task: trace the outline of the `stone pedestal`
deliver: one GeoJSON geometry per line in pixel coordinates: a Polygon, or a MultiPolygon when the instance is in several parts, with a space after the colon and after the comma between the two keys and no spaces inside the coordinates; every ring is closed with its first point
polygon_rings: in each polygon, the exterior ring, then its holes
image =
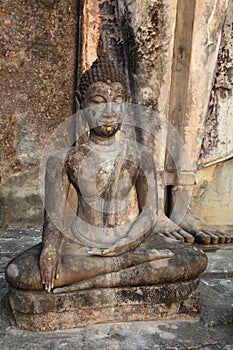
{"type": "Polygon", "coordinates": [[[154,286],[128,287],[95,289],[56,294],[44,292],[23,291],[14,289],[10,289],[9,300],[17,326],[22,329],[33,331],[50,331],[54,330],[81,327],[93,324],[113,322],[123,322],[149,320],[168,319],[185,316],[186,317],[195,316],[201,312],[198,287],[200,281],[197,279],[193,281],[162,284],[154,286]]]}
{"type": "MultiPolygon", "coordinates": [[[[152,320],[171,319],[183,317],[194,317],[201,312],[199,297],[199,278],[207,266],[207,257],[203,252],[192,245],[184,243],[158,235],[151,235],[141,246],[147,249],[168,249],[175,255],[171,258],[155,260],[149,263],[131,267],[112,274],[100,275],[89,279],[87,284],[79,283],[70,285],[66,287],[55,288],[53,292],[16,289],[11,285],[9,295],[9,306],[12,311],[16,324],[19,328],[32,331],[48,331],[73,328],[102,323],[143,321],[152,320]]],[[[36,246],[21,255],[20,259],[30,261],[31,257],[39,258],[33,252],[36,246]]]]}

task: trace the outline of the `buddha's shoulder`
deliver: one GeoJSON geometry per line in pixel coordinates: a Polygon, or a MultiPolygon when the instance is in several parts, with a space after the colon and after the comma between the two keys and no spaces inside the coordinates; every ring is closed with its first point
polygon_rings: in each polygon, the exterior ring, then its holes
{"type": "Polygon", "coordinates": [[[84,144],[85,145],[79,145],[70,147],[70,148],[67,153],[66,159],[68,159],[77,158],[75,159],[81,158],[87,154],[89,152],[90,148],[88,145],[84,144]]]}
{"type": "Polygon", "coordinates": [[[78,146],[73,146],[68,150],[65,161],[65,169],[68,171],[72,171],[72,169],[76,169],[76,171],[79,167],[79,166],[87,153],[88,153],[89,149],[89,147],[85,145],[76,145],[78,146]]]}

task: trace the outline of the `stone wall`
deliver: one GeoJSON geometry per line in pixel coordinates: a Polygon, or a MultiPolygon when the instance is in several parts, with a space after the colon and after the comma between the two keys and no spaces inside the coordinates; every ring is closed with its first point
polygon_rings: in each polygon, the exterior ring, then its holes
{"type": "Polygon", "coordinates": [[[194,187],[193,198],[193,208],[196,214],[203,218],[208,222],[212,223],[225,224],[232,224],[233,202],[233,176],[232,178],[233,170],[233,157],[232,159],[198,170],[196,178],[196,186],[194,187]]]}
{"type": "Polygon", "coordinates": [[[219,51],[214,80],[209,103],[209,109],[206,122],[205,130],[199,162],[200,167],[212,164],[233,157],[233,125],[232,121],[233,115],[233,19],[232,15],[233,11],[233,1],[230,0],[222,32],[221,42],[219,51]]]}
{"type": "Polygon", "coordinates": [[[18,0],[12,1],[4,0],[0,2],[1,48],[0,64],[1,68],[1,110],[0,125],[1,159],[0,218],[0,226],[36,226],[41,225],[43,218],[43,211],[38,189],[38,170],[41,153],[48,138],[56,126],[72,114],[73,104],[75,57],[76,11],[76,0],[53,0],[35,1],[18,0]]]}
{"type": "Polygon", "coordinates": [[[196,176],[196,184],[193,194],[193,208],[197,215],[211,223],[224,224],[233,224],[232,214],[233,206],[233,140],[233,125],[232,121],[233,115],[233,68],[232,64],[233,60],[233,20],[232,16],[233,10],[233,1],[230,0],[223,28],[221,41],[213,84],[210,99],[209,106],[201,152],[199,160],[199,169],[196,176]]]}

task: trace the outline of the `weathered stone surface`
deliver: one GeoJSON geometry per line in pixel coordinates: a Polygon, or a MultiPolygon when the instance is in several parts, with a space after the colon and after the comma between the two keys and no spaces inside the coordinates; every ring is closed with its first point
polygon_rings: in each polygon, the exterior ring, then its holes
{"type": "Polygon", "coordinates": [[[221,33],[228,7],[228,0],[220,1],[222,2],[197,0],[195,3],[195,12],[193,32],[191,58],[190,62],[189,77],[186,103],[187,105],[184,127],[184,141],[187,142],[187,150],[192,166],[196,168],[200,152],[204,130],[206,113],[208,109],[209,98],[212,86],[212,82],[214,75],[221,38],[221,33]]]}
{"type": "Polygon", "coordinates": [[[225,22],[224,24],[222,38],[218,56],[217,64],[210,101],[202,148],[201,156],[199,160],[199,168],[204,165],[206,167],[197,171],[196,181],[197,183],[194,188],[193,199],[193,208],[196,214],[208,222],[221,225],[228,224],[232,224],[232,181],[233,167],[232,156],[233,128],[232,119],[232,105],[233,101],[232,92],[232,37],[232,17],[233,1],[230,0],[225,22]],[[230,159],[219,164],[218,162],[225,159],[230,159]]]}
{"type": "Polygon", "coordinates": [[[82,27],[83,27],[82,39],[83,41],[81,49],[82,51],[81,59],[79,63],[80,65],[80,71],[84,71],[90,68],[91,65],[97,57],[97,50],[100,28],[101,24],[100,23],[100,16],[99,1],[93,1],[83,0],[83,17],[82,19],[83,23],[82,27]]]}
{"type": "Polygon", "coordinates": [[[166,160],[169,171],[191,172],[195,172],[200,152],[205,125],[205,121],[212,84],[212,80],[214,75],[221,38],[221,32],[228,6],[228,1],[217,2],[215,1],[191,1],[187,2],[177,0],[177,18],[173,62],[173,68],[170,101],[170,121],[174,127],[168,134],[168,151],[173,150],[171,155],[173,159],[169,159],[169,154],[166,160]],[[181,137],[175,137],[174,129],[181,137]],[[186,28],[185,32],[182,28],[186,28]]]}
{"type": "Polygon", "coordinates": [[[233,302],[232,304],[233,296],[233,278],[214,278],[211,276],[203,276],[200,286],[201,294],[201,303],[203,307],[202,312],[202,318],[208,325],[212,325],[227,324],[233,323],[233,302]]]}
{"type": "Polygon", "coordinates": [[[86,326],[90,324],[114,322],[121,322],[175,318],[183,316],[195,316],[200,313],[199,294],[198,288],[199,280],[184,283],[164,284],[156,286],[123,288],[95,289],[76,292],[57,294],[49,294],[45,292],[39,292],[22,291],[11,289],[9,297],[11,306],[17,326],[22,329],[34,331],[44,331],[80,327],[86,326]]]}
{"type": "MultiPolygon", "coordinates": [[[[65,0],[43,2],[18,0],[13,3],[7,0],[3,0],[0,5],[1,27],[1,101],[0,135],[1,147],[1,182],[4,183],[10,176],[20,173],[21,183],[15,192],[20,193],[19,189],[28,178],[28,170],[32,171],[38,168],[41,152],[48,138],[55,127],[72,114],[73,98],[73,81],[75,57],[76,9],[76,0],[63,1],[65,0]]],[[[33,220],[37,226],[41,216],[41,208],[30,217],[30,211],[28,211],[29,222],[25,223],[24,214],[20,223],[21,207],[25,205],[25,200],[16,198],[18,205],[17,209],[7,195],[10,190],[9,183],[1,190],[7,194],[0,206],[0,210],[3,211],[2,225],[11,225],[17,222],[22,227],[33,226],[33,220]],[[8,212],[4,211],[7,206],[8,212]]],[[[38,206],[37,191],[31,191],[31,207],[38,206]]],[[[34,188],[38,180],[34,178],[34,188]]]]}
{"type": "Polygon", "coordinates": [[[223,28],[221,43],[218,55],[216,70],[211,93],[209,106],[200,158],[198,163],[200,167],[212,164],[232,157],[233,153],[233,128],[232,119],[233,113],[233,93],[232,95],[233,87],[233,78],[232,74],[233,70],[233,28],[232,23],[233,1],[229,0],[229,4],[227,13],[223,28]]]}
{"type": "Polygon", "coordinates": [[[208,262],[208,266],[202,277],[200,285],[202,310],[202,318],[208,326],[233,323],[233,249],[232,243],[230,246],[226,246],[219,250],[207,252],[208,262]]]}
{"type": "Polygon", "coordinates": [[[229,159],[229,160],[201,169],[197,171],[196,180],[196,185],[194,186],[193,197],[193,201],[192,206],[196,214],[208,222],[221,225],[228,224],[232,225],[233,197],[233,190],[232,192],[233,184],[232,174],[233,172],[233,159],[229,159]]]}
{"type": "MultiPolygon", "coordinates": [[[[93,279],[94,285],[84,290],[75,290],[75,284],[72,292],[65,288],[59,288],[59,293],[51,293],[28,290],[24,291],[12,288],[9,295],[10,307],[14,315],[18,327],[30,330],[43,330],[61,329],[84,326],[90,324],[112,322],[120,322],[169,318],[184,316],[195,316],[201,312],[199,301],[198,277],[206,265],[205,256],[199,252],[191,245],[186,246],[168,239],[165,245],[166,249],[173,243],[175,257],[168,262],[161,260],[161,264],[157,266],[157,278],[153,268],[149,277],[147,271],[140,270],[148,278],[140,277],[134,277],[134,267],[127,273],[127,269],[113,275],[110,282],[111,288],[106,287],[109,279],[102,276],[93,279]],[[135,279],[142,282],[137,285],[133,284],[135,279]],[[158,270],[159,266],[163,273],[159,275],[158,270]],[[122,281],[118,281],[120,275],[124,277],[122,281]],[[121,275],[125,270],[125,276],[121,275]],[[127,280],[126,275],[130,275],[127,280]]],[[[156,246],[159,250],[164,244],[164,239],[156,239],[156,246]]],[[[78,283],[76,288],[80,288],[78,283]]]]}
{"type": "MultiPolygon", "coordinates": [[[[200,274],[206,267],[206,256],[191,245],[187,245],[155,235],[149,242],[149,247],[156,247],[156,249],[170,249],[174,254],[173,258],[155,261],[148,264],[144,264],[110,274],[98,276],[82,282],[65,287],[54,289],[54,293],[48,293],[44,291],[36,291],[26,285],[30,278],[21,281],[25,291],[11,288],[10,295],[10,306],[19,327],[24,329],[37,330],[62,329],[73,327],[78,327],[90,324],[97,323],[173,318],[183,315],[194,316],[200,312],[198,284],[198,278],[200,274]]],[[[33,269],[34,264],[33,259],[38,263],[37,251],[40,246],[36,246],[18,257],[16,264],[25,266],[24,275],[28,267],[33,269]],[[36,253],[34,258],[34,249],[36,253]]],[[[72,256],[73,266],[75,266],[75,256],[72,256]]],[[[14,240],[9,238],[9,243],[14,244],[14,240]]],[[[9,252],[6,244],[5,252],[9,252]]],[[[76,270],[70,270],[72,274],[76,270]]]]}
{"type": "Polygon", "coordinates": [[[42,202],[39,189],[39,175],[37,170],[35,171],[26,171],[10,177],[0,189],[0,227],[6,227],[10,225],[12,227],[41,227],[43,223],[43,218],[44,214],[43,209],[42,202]]]}
{"type": "MultiPolygon", "coordinates": [[[[167,136],[166,119],[168,113],[173,51],[177,1],[176,0],[168,1],[141,1],[119,1],[119,9],[122,26],[125,47],[128,64],[130,87],[133,103],[140,104],[147,107],[143,117],[139,116],[134,117],[138,118],[137,125],[141,126],[140,137],[140,141],[156,154],[156,164],[158,172],[164,169],[165,151],[166,140],[167,136]],[[144,131],[147,130],[146,125],[150,125],[151,135],[144,131]]],[[[164,181],[158,176],[157,182],[164,181]]],[[[163,195],[159,193],[159,197],[163,195]]]]}
{"type": "Polygon", "coordinates": [[[74,349],[123,350],[174,350],[192,350],[196,349],[209,350],[231,350],[233,345],[232,332],[232,325],[206,328],[204,324],[198,320],[162,320],[155,321],[107,324],[88,326],[84,328],[63,331],[49,332],[43,333],[37,332],[37,333],[19,330],[8,327],[8,329],[0,334],[0,345],[2,350],[38,350],[42,348],[47,350],[51,349],[66,350],[74,349]]]}
{"type": "Polygon", "coordinates": [[[208,266],[204,274],[205,277],[210,276],[212,276],[216,278],[229,278],[233,277],[233,248],[231,244],[228,251],[228,249],[224,250],[219,250],[214,253],[207,253],[208,259],[208,266]]]}

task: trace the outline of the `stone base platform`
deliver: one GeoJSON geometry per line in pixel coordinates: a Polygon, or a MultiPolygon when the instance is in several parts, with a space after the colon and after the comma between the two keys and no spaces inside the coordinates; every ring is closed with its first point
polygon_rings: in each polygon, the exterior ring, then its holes
{"type": "Polygon", "coordinates": [[[195,316],[201,312],[198,287],[199,280],[192,281],[162,284],[154,286],[150,286],[111,288],[95,289],[56,294],[44,292],[22,291],[23,290],[10,289],[9,296],[10,307],[17,325],[21,329],[33,331],[48,331],[88,326],[86,325],[114,322],[123,322],[149,320],[173,319],[181,316],[190,317],[195,316]]]}

